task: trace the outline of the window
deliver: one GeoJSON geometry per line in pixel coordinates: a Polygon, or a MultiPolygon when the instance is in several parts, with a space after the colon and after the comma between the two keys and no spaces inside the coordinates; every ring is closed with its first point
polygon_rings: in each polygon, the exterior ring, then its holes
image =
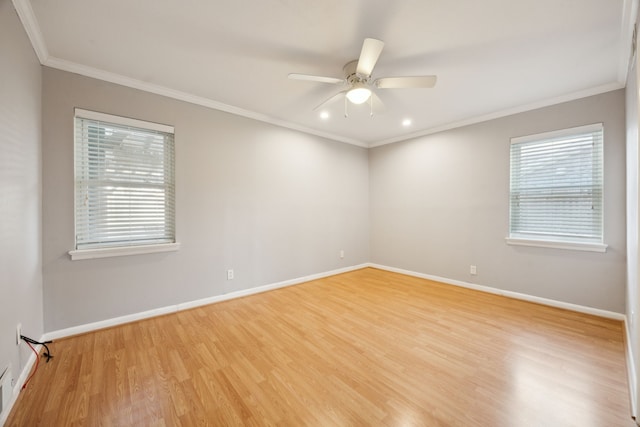
{"type": "Polygon", "coordinates": [[[75,250],[70,252],[73,259],[176,250],[175,241],[174,170],[174,129],[168,126],[83,110],[75,110],[75,250]]]}
{"type": "Polygon", "coordinates": [[[594,124],[565,130],[511,139],[510,214],[510,229],[508,243],[605,252],[606,247],[603,243],[603,124],[594,124]]]}

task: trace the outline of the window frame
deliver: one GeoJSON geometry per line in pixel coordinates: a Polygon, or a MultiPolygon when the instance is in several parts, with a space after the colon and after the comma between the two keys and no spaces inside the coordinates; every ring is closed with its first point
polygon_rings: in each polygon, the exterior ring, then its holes
{"type": "Polygon", "coordinates": [[[569,128],[548,132],[512,138],[510,142],[509,202],[508,235],[505,240],[508,245],[530,246],[559,249],[598,252],[606,252],[608,245],[604,243],[604,212],[605,208],[604,201],[604,127],[602,123],[593,124],[569,128]],[[539,142],[544,143],[554,139],[573,136],[598,131],[602,133],[599,148],[599,155],[601,184],[600,201],[601,210],[600,215],[600,241],[567,237],[563,238],[556,233],[555,237],[550,231],[546,236],[532,233],[520,232],[514,232],[513,225],[512,197],[514,193],[513,184],[514,177],[513,152],[514,146],[529,143],[539,142]]]}
{"type": "MultiPolygon", "coordinates": [[[[175,136],[175,129],[171,126],[125,117],[76,108],[75,107],[73,120],[74,134],[74,163],[74,249],[68,252],[72,260],[92,259],[99,258],[176,251],[181,247],[177,240],[175,209],[175,192],[173,192],[173,242],[168,242],[144,244],[135,244],[135,240],[131,240],[132,244],[108,245],[78,249],[77,230],[78,222],[77,197],[77,165],[78,159],[77,142],[77,119],[93,120],[118,126],[124,126],[157,132],[167,133],[175,136]]],[[[172,184],[175,189],[175,142],[172,142],[172,184]]]]}

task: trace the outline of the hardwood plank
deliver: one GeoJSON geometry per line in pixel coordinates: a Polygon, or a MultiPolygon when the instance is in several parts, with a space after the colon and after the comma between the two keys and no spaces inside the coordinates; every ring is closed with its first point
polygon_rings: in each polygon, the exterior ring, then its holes
{"type": "Polygon", "coordinates": [[[6,426],[239,425],[271,426],[312,425],[547,426],[636,426],[630,417],[622,322],[521,301],[369,268],[307,283],[56,341],[50,346],[56,357],[49,363],[43,363],[26,390],[22,392],[6,426]]]}

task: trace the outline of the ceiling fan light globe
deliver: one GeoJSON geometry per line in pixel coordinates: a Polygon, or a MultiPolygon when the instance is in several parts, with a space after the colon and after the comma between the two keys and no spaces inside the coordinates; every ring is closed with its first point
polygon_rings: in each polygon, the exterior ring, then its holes
{"type": "Polygon", "coordinates": [[[355,87],[347,92],[346,95],[347,99],[354,104],[361,104],[365,102],[370,98],[371,94],[371,90],[365,87],[355,87]]]}

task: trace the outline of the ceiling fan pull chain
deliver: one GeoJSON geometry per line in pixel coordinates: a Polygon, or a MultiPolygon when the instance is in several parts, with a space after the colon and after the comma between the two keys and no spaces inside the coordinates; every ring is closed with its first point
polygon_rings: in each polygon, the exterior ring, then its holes
{"type": "Polygon", "coordinates": [[[344,98],[344,117],[347,118],[348,118],[348,104],[346,96],[344,98]]]}
{"type": "Polygon", "coordinates": [[[373,108],[373,96],[371,96],[369,97],[370,111],[370,116],[372,119],[374,115],[373,108]]]}

